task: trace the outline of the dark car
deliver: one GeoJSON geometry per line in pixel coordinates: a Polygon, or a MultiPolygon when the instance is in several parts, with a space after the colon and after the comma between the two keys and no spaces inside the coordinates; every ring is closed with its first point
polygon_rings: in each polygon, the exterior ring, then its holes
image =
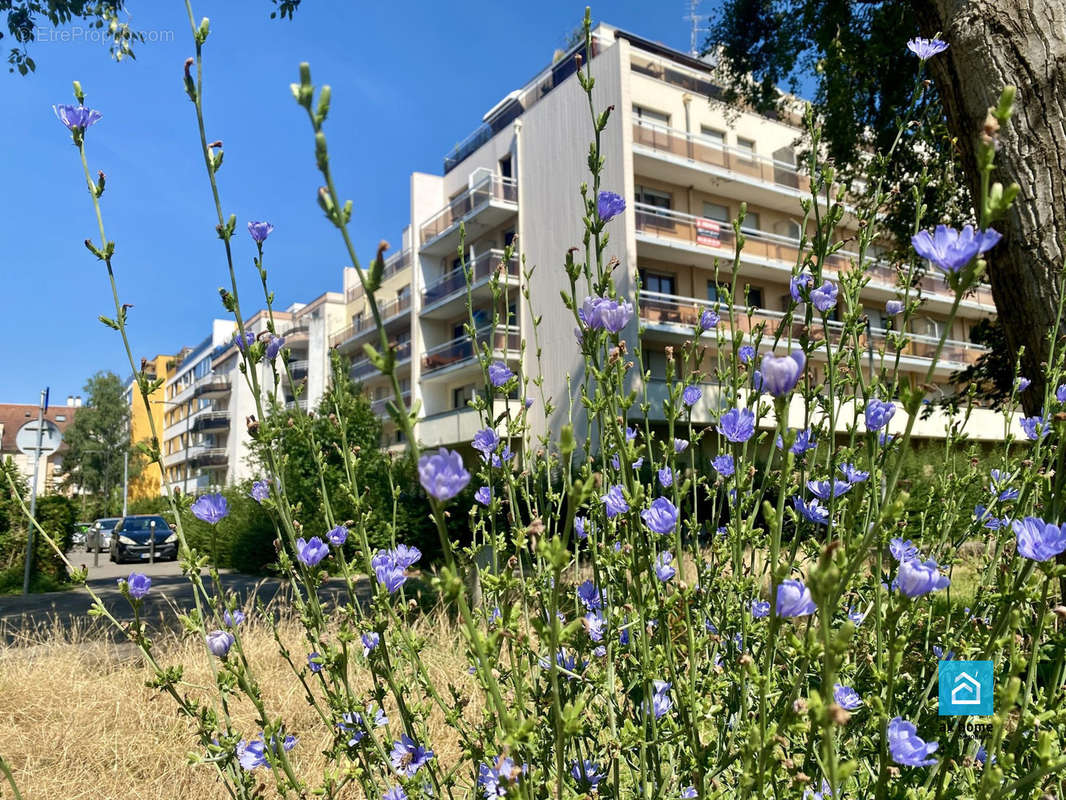
{"type": "Polygon", "coordinates": [[[163,517],[155,515],[129,515],[120,519],[112,532],[110,552],[111,561],[119,563],[126,561],[151,561],[154,550],[154,560],[176,560],[178,547],[177,536],[163,517]]]}
{"type": "Polygon", "coordinates": [[[93,523],[88,532],[86,538],[86,552],[92,552],[97,549],[102,552],[110,550],[111,542],[111,535],[114,528],[120,520],[120,518],[99,518],[93,523]]]}

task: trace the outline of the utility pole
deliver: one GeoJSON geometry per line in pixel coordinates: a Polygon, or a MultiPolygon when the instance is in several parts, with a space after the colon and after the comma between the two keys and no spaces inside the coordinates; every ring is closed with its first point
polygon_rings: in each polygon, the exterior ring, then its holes
{"type": "Polygon", "coordinates": [[[27,537],[27,546],[25,562],[23,589],[23,595],[29,595],[29,590],[33,556],[33,539],[36,508],[39,462],[43,443],[44,423],[44,415],[46,411],[48,402],[48,388],[41,391],[38,419],[36,445],[34,452],[33,473],[31,488],[30,515],[27,537]]]}

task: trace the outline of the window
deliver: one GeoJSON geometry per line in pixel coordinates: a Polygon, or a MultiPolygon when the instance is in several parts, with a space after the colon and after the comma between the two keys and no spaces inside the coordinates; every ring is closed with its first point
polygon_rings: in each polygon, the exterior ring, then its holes
{"type": "Polygon", "coordinates": [[[473,399],[474,393],[474,387],[472,383],[464,386],[454,388],[452,391],[452,409],[459,410],[466,408],[468,403],[473,399]]]}
{"type": "Polygon", "coordinates": [[[634,105],[633,110],[634,115],[638,120],[638,124],[656,124],[668,127],[670,126],[670,116],[669,114],[634,105]]]}
{"type": "Polygon", "coordinates": [[[642,287],[642,291],[653,292],[670,295],[676,295],[676,283],[675,276],[671,274],[658,273],[641,270],[639,271],[642,287]]]}
{"type": "Polygon", "coordinates": [[[637,186],[635,193],[636,202],[658,208],[669,210],[672,206],[672,194],[642,186],[637,186]]]}
{"type": "MultiPolygon", "coordinates": [[[[743,287],[738,285],[737,289],[738,293],[745,292],[744,304],[749,307],[758,308],[763,307],[763,290],[758,287],[743,287]]],[[[707,285],[707,299],[712,302],[725,302],[725,296],[730,288],[730,283],[717,283],[712,280],[708,280],[707,285]]]]}
{"type": "Polygon", "coordinates": [[[503,243],[505,248],[511,245],[517,235],[514,229],[510,229],[504,232],[503,243]]]}
{"type": "Polygon", "coordinates": [[[774,232],[778,235],[794,240],[799,240],[801,231],[800,224],[794,220],[785,220],[774,223],[774,232]]]}
{"type": "Polygon", "coordinates": [[[757,232],[761,230],[760,216],[758,212],[754,212],[749,210],[745,215],[742,226],[742,230],[747,231],[753,231],[757,232]]]}
{"type": "Polygon", "coordinates": [[[730,223],[730,218],[728,206],[712,202],[704,201],[702,207],[703,218],[715,220],[724,223],[730,223]]]}
{"type": "Polygon", "coordinates": [[[517,305],[516,301],[508,304],[507,315],[507,326],[518,326],[517,305]]]}
{"type": "Polygon", "coordinates": [[[741,151],[741,155],[749,157],[754,155],[755,149],[755,142],[753,140],[737,136],[737,151],[741,151]]]}
{"type": "Polygon", "coordinates": [[[913,332],[918,335],[939,338],[943,332],[942,321],[926,317],[924,318],[916,318],[913,322],[913,332]]]}
{"type": "Polygon", "coordinates": [[[506,178],[512,178],[512,162],[511,155],[509,154],[499,160],[499,169],[501,177],[506,178]]]}
{"type": "Polygon", "coordinates": [[[56,415],[54,420],[61,422],[66,421],[66,416],[64,415],[56,415]]]}
{"type": "Polygon", "coordinates": [[[702,136],[710,140],[715,146],[724,147],[725,143],[725,132],[702,124],[700,131],[702,136]]]}

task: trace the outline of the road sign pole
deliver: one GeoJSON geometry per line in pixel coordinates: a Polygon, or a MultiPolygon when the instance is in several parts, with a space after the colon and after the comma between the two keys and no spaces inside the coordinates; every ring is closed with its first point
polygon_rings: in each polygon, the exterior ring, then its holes
{"type": "Polygon", "coordinates": [[[129,453],[127,449],[124,453],[124,467],[123,490],[123,498],[122,515],[123,517],[127,516],[128,502],[128,467],[129,453]]]}
{"type": "Polygon", "coordinates": [[[27,596],[29,592],[33,553],[33,540],[36,509],[37,489],[40,456],[43,444],[44,424],[44,414],[47,403],[48,389],[42,390],[39,409],[36,447],[34,452],[33,473],[31,489],[30,514],[30,520],[28,528],[23,588],[23,594],[27,596]]]}

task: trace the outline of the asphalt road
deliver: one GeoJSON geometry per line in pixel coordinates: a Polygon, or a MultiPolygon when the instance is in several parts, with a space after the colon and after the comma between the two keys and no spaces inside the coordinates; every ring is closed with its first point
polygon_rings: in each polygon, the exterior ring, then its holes
{"type": "MultiPolygon", "coordinates": [[[[93,567],[93,555],[80,550],[67,554],[75,566],[87,565],[89,569],[87,584],[101,599],[105,607],[120,621],[132,619],[131,606],[118,590],[118,580],[135,571],[144,573],[152,579],[151,591],[142,603],[142,618],[155,628],[177,625],[177,615],[195,607],[191,584],[181,572],[178,562],[137,563],[117,565],[110,562],[105,554],[101,554],[98,566],[93,567]]],[[[88,638],[112,638],[114,628],[88,615],[92,600],[85,586],[65,591],[21,596],[0,596],[0,643],[38,643],[43,638],[49,638],[56,625],[68,628],[76,625],[85,630],[88,638]]],[[[277,579],[256,577],[228,571],[220,575],[220,590],[234,592],[246,606],[252,607],[261,600],[265,604],[282,600],[286,591],[277,579]]],[[[319,589],[319,598],[328,607],[347,600],[347,594],[343,582],[334,580],[319,589]]],[[[205,573],[205,583],[211,579],[205,573]]]]}

